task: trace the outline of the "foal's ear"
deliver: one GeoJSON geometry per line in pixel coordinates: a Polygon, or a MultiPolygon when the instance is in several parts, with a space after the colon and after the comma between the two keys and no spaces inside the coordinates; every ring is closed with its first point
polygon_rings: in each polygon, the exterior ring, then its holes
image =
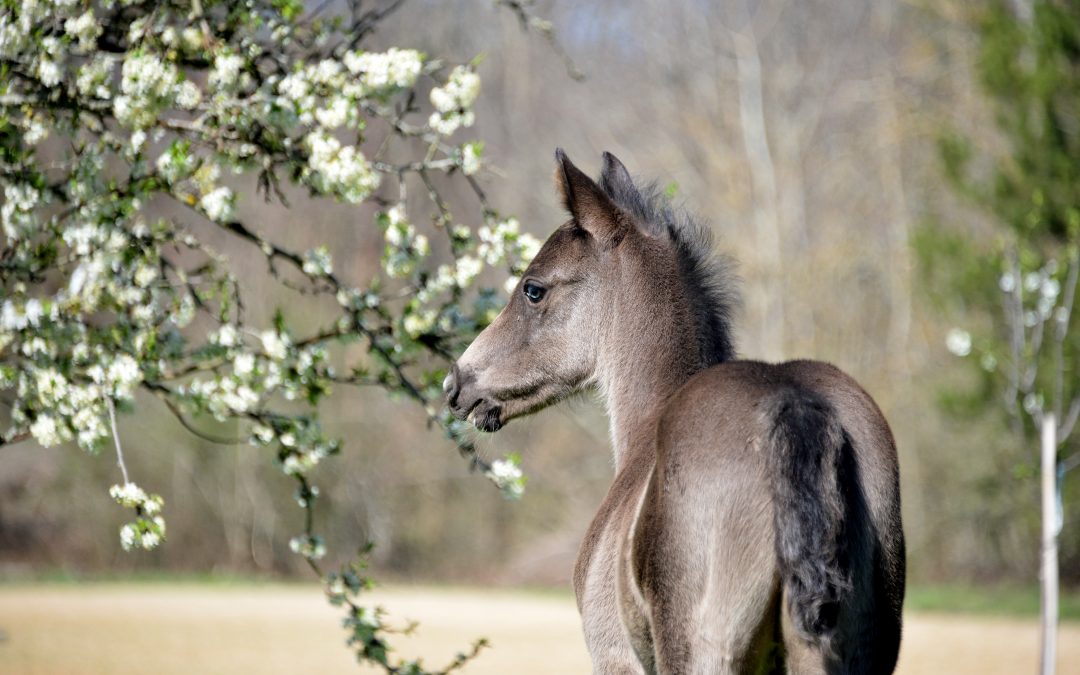
{"type": "Polygon", "coordinates": [[[601,176],[599,184],[603,191],[613,200],[617,203],[631,203],[638,197],[638,191],[628,171],[622,162],[610,152],[604,152],[601,176]]]}
{"type": "Polygon", "coordinates": [[[618,208],[600,186],[571,162],[562,149],[558,148],[555,153],[558,166],[556,172],[556,184],[565,207],[580,227],[588,232],[598,241],[609,247],[617,245],[622,238],[622,229],[626,224],[618,208]]]}

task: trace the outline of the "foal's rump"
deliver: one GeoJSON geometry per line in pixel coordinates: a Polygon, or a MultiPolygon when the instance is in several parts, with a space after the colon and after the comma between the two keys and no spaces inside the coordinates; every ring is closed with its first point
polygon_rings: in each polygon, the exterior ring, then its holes
{"type": "Polygon", "coordinates": [[[899,610],[903,592],[903,542],[900,530],[895,449],[887,425],[871,399],[847,376],[827,364],[804,361],[775,365],[735,361],[716,366],[696,376],[671,399],[658,425],[656,463],[633,537],[633,572],[647,605],[658,672],[754,672],[786,660],[789,672],[892,672],[899,640],[899,610]]]}

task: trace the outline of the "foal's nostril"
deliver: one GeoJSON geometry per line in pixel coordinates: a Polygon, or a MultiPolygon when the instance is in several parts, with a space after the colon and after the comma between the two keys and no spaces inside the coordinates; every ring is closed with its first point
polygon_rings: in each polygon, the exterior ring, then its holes
{"type": "Polygon", "coordinates": [[[458,395],[460,391],[459,380],[460,380],[458,366],[454,363],[443,382],[443,390],[447,397],[448,404],[452,407],[456,405],[458,395]]]}

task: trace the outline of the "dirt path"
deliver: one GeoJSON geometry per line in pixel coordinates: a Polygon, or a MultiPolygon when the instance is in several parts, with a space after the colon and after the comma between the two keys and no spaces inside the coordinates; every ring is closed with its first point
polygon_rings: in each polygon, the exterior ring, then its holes
{"type": "MultiPolygon", "coordinates": [[[[0,675],[202,675],[225,674],[260,675],[359,672],[343,645],[339,611],[327,605],[314,587],[257,587],[91,585],[0,587],[0,675]]],[[[570,596],[508,591],[398,588],[377,592],[376,601],[395,610],[393,615],[421,621],[420,633],[399,643],[406,655],[424,655],[429,666],[440,666],[475,637],[487,636],[495,646],[463,672],[474,675],[590,673],[575,606],[570,596]]],[[[899,673],[910,675],[925,673],[1012,675],[1036,671],[1037,626],[1033,621],[928,615],[909,615],[899,673]]],[[[1080,624],[1067,624],[1060,633],[1059,674],[1080,674],[1080,624]]]]}

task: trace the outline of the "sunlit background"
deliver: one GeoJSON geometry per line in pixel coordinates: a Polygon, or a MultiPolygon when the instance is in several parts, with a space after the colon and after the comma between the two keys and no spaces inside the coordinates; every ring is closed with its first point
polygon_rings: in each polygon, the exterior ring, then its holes
{"type": "MultiPolygon", "coordinates": [[[[697,0],[547,0],[533,9],[551,22],[565,55],[487,0],[409,0],[379,27],[370,47],[408,46],[464,62],[480,54],[483,85],[474,131],[490,164],[479,181],[496,207],[519,217],[524,229],[542,238],[565,219],[552,188],[553,150],[561,145],[579,166],[595,174],[603,150],[614,152],[637,175],[669,187],[675,199],[710,222],[719,249],[737,260],[744,302],[737,321],[739,355],[772,360],[807,356],[832,362],[855,376],[883,407],[898,441],[913,620],[903,664],[907,672],[1017,672],[1034,670],[1038,567],[1037,450],[1016,447],[992,424],[948,413],[954,392],[975,385],[970,368],[945,349],[947,331],[973,321],[961,302],[941,302],[914,246],[927,231],[993,236],[986,216],[947,188],[937,141],[956,132],[989,149],[1001,143],[976,80],[975,2],[887,0],[793,0],[743,4],[697,0]],[[986,660],[933,669],[958,648],[986,660]]],[[[121,416],[120,431],[132,473],[164,497],[169,518],[168,543],[155,552],[123,553],[114,534],[125,518],[102,487],[117,481],[112,457],[25,443],[0,450],[0,580],[0,672],[140,672],[138,660],[36,667],[28,655],[6,667],[4,651],[17,649],[18,629],[57,631],[87,653],[136,630],[142,621],[121,622],[93,641],[68,614],[134,616],[194,595],[202,599],[190,622],[170,611],[170,632],[188,635],[208,617],[230,623],[226,605],[271,618],[293,602],[300,610],[222,633],[248,656],[272,643],[295,645],[289,654],[263,662],[227,660],[178,672],[268,671],[310,648],[312,669],[348,671],[349,659],[315,585],[286,589],[243,580],[310,580],[288,546],[303,517],[267,452],[247,445],[221,446],[194,438],[149,396],[136,415],[121,416]],[[51,585],[100,578],[164,582],[140,594],[118,586],[51,585]],[[233,592],[247,602],[213,604],[233,592]],[[180,578],[188,591],[167,586],[180,578]]],[[[492,458],[519,451],[529,480],[524,499],[512,503],[468,468],[417,408],[373,392],[341,391],[324,406],[328,430],[347,440],[343,453],[314,472],[329,498],[318,506],[322,532],[342,556],[372,541],[372,567],[393,612],[429,622],[433,656],[465,647],[470,638],[507,630],[488,662],[469,672],[587,672],[569,584],[578,544],[613,475],[604,410],[589,394],[478,440],[492,458]],[[542,657],[566,653],[567,661],[532,670],[513,669],[507,655],[542,657]],[[415,584],[487,589],[459,597],[450,589],[417,594],[403,588],[415,584]],[[514,616],[539,622],[515,629],[514,616]]],[[[241,214],[290,244],[329,243],[341,276],[360,285],[375,274],[382,246],[369,208],[309,201],[297,192],[289,209],[245,199],[241,214]]],[[[280,293],[259,293],[266,261],[221,236],[214,244],[232,255],[253,312],[269,317],[277,305],[294,321],[317,321],[323,308],[280,293]]],[[[1080,502],[1067,482],[1060,570],[1066,588],[1080,582],[1080,502]]],[[[1067,622],[1062,632],[1062,671],[1080,672],[1080,632],[1067,622]]],[[[239,177],[234,189],[253,196],[255,181],[239,177]]],[[[200,428],[227,437],[230,428],[203,420],[200,428]]],[[[1065,618],[1080,616],[1066,593],[1065,618]]]]}

